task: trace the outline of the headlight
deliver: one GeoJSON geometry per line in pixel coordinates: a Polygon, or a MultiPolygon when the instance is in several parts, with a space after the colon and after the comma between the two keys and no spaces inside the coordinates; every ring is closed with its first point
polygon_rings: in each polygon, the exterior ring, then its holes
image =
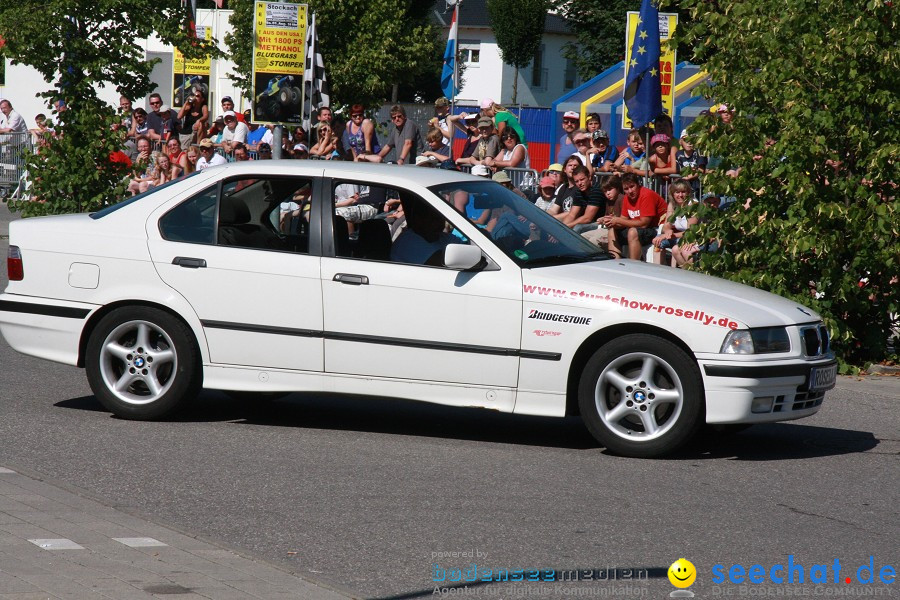
{"type": "Polygon", "coordinates": [[[790,350],[790,344],[786,328],[781,327],[771,327],[746,330],[735,330],[728,333],[719,352],[726,354],[757,354],[787,352],[790,350]]]}

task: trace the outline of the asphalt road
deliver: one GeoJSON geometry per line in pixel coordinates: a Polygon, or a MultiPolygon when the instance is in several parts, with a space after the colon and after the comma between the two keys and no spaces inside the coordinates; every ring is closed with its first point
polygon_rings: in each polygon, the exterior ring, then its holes
{"type": "MultiPolygon", "coordinates": [[[[496,597],[565,597],[575,595],[661,597],[673,590],[664,572],[675,559],[684,556],[695,564],[699,575],[692,589],[698,596],[741,595],[741,587],[714,585],[713,565],[770,566],[790,560],[805,567],[808,585],[811,566],[841,564],[841,580],[872,559],[876,571],[885,564],[900,571],[900,476],[900,378],[841,378],[816,416],[797,422],[754,427],[735,436],[704,439],[673,459],[651,461],[617,458],[600,450],[578,420],[522,417],[369,398],[299,395],[268,404],[236,401],[208,391],[183,415],[171,422],[141,423],[113,419],[91,395],[83,371],[18,355],[0,341],[0,463],[76,487],[103,502],[253,554],[368,598],[432,597],[439,575],[476,563],[480,568],[591,569],[593,578],[610,577],[606,569],[618,569],[615,581],[568,583],[560,587],[525,584],[471,585],[456,592],[496,597]],[[643,569],[641,582],[624,581],[627,568],[643,569]],[[475,555],[441,556],[445,551],[475,555]]],[[[0,253],[6,254],[8,212],[0,206],[0,253]]],[[[897,597],[897,582],[876,587],[897,597]]]]}

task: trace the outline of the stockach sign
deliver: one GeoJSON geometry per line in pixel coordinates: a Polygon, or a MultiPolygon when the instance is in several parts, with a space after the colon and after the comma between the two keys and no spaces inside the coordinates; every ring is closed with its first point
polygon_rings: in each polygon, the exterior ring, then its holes
{"type": "MultiPolygon", "coordinates": [[[[210,56],[185,61],[184,56],[176,47],[173,58],[173,92],[172,107],[179,108],[183,105],[185,97],[189,97],[193,89],[199,89],[203,92],[205,99],[209,100],[209,95],[211,60],[210,56]]],[[[196,26],[196,32],[197,38],[209,41],[212,39],[212,28],[205,26],[196,26]]]]}
{"type": "Polygon", "coordinates": [[[298,123],[302,122],[303,78],[305,59],[308,6],[303,4],[276,3],[256,1],[255,7],[253,65],[252,69],[253,91],[253,121],[264,123],[298,123]]]}

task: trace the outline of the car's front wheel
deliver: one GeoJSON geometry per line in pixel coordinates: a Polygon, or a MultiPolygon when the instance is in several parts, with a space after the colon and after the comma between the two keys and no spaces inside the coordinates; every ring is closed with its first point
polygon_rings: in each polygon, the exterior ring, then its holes
{"type": "Polygon", "coordinates": [[[613,340],[597,350],[589,360],[581,376],[579,388],[579,406],[586,425],[595,438],[609,450],[620,455],[644,458],[658,457],[673,452],[692,438],[702,424],[704,417],[704,404],[700,372],[695,362],[680,347],[660,337],[644,334],[632,334],[613,340]]]}
{"type": "Polygon", "coordinates": [[[160,418],[170,414],[199,392],[202,380],[199,352],[192,332],[184,323],[168,313],[151,307],[126,307],[115,310],[101,319],[88,340],[85,364],[88,380],[94,394],[107,409],[122,418],[144,420],[160,418]]]}

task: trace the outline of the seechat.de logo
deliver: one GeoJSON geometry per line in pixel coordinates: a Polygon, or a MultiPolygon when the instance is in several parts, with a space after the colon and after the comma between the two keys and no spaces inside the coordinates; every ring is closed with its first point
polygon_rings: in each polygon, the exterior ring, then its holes
{"type": "Polygon", "coordinates": [[[870,556],[867,563],[854,567],[845,568],[838,559],[834,559],[833,563],[805,565],[795,561],[793,555],[789,555],[786,563],[767,566],[755,564],[746,567],[740,564],[734,564],[727,568],[721,564],[717,564],[712,567],[712,584],[722,584],[727,581],[733,584],[781,584],[785,583],[794,584],[810,583],[817,584],[893,584],[896,578],[896,568],[891,565],[876,565],[875,556],[870,556]]]}

